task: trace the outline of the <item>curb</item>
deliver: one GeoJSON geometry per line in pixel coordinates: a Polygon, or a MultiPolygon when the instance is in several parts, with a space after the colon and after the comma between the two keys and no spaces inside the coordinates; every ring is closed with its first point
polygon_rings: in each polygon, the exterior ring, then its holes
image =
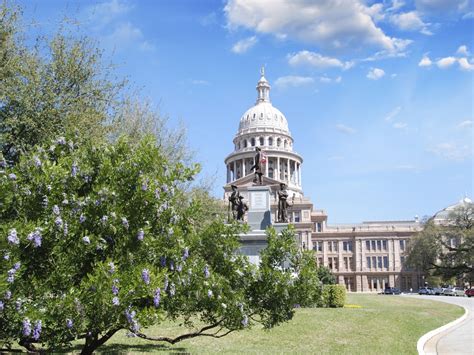
{"type": "Polygon", "coordinates": [[[469,313],[469,310],[464,306],[459,306],[463,308],[464,308],[465,312],[461,317],[451,322],[433,330],[425,334],[418,340],[417,345],[417,350],[419,355],[426,355],[425,350],[424,352],[424,347],[427,341],[428,341],[435,336],[444,331],[464,321],[467,317],[469,313]]]}

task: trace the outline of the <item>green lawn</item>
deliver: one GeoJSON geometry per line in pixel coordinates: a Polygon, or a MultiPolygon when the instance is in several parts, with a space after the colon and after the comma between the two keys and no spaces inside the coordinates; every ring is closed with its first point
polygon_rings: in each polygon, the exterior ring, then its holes
{"type": "MultiPolygon", "coordinates": [[[[199,338],[184,341],[173,346],[167,344],[151,343],[140,339],[126,337],[124,332],[118,333],[100,349],[100,353],[148,353],[157,352],[180,353],[230,353],[277,354],[282,353],[321,354],[416,354],[416,342],[421,335],[463,315],[463,309],[456,306],[434,301],[395,296],[349,294],[347,303],[363,306],[360,308],[322,309],[299,309],[292,321],[269,331],[256,328],[231,334],[221,339],[199,338]]],[[[170,331],[169,327],[160,326],[149,329],[145,333],[158,336],[170,331]]]]}

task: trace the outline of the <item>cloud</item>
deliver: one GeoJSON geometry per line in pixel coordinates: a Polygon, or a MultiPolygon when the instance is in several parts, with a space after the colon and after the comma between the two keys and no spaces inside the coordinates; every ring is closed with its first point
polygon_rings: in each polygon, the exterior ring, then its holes
{"type": "Polygon", "coordinates": [[[398,0],[393,0],[392,3],[391,7],[387,8],[387,10],[385,11],[391,12],[395,12],[405,5],[406,4],[402,1],[398,0]]]}
{"type": "Polygon", "coordinates": [[[155,46],[151,43],[144,39],[144,35],[140,29],[129,22],[125,22],[117,25],[113,32],[108,35],[104,37],[104,42],[113,47],[123,50],[133,46],[138,46],[138,49],[145,52],[155,50],[155,46]]]}
{"type": "Polygon", "coordinates": [[[418,64],[418,66],[423,67],[430,67],[433,63],[430,58],[426,55],[425,54],[418,64]]]}
{"type": "Polygon", "coordinates": [[[257,37],[256,36],[252,36],[241,40],[234,44],[231,50],[235,53],[238,54],[242,54],[246,52],[255,45],[258,41],[257,37]]]}
{"type": "Polygon", "coordinates": [[[470,63],[467,59],[468,58],[459,58],[458,61],[460,68],[464,70],[469,71],[474,70],[474,63],[470,63]]]}
{"type": "Polygon", "coordinates": [[[472,0],[416,0],[415,5],[418,10],[424,13],[433,15],[434,14],[446,16],[448,14],[465,13],[469,11],[472,7],[472,0]]]}
{"type": "Polygon", "coordinates": [[[393,124],[393,128],[398,129],[405,129],[408,125],[407,123],[401,122],[397,122],[393,124]]]}
{"type": "Polygon", "coordinates": [[[429,23],[424,23],[420,17],[418,11],[409,11],[411,12],[402,13],[393,15],[390,19],[391,22],[400,29],[406,31],[419,31],[424,34],[428,35],[432,35],[432,32],[428,30],[429,23]]]}
{"type": "Polygon", "coordinates": [[[470,53],[469,52],[466,45],[462,45],[457,49],[456,53],[461,55],[468,56],[469,56],[470,53]]]}
{"type": "Polygon", "coordinates": [[[354,128],[347,126],[343,124],[338,124],[335,126],[337,130],[343,133],[348,134],[352,134],[356,133],[356,130],[354,128]]]}
{"type": "Polygon", "coordinates": [[[398,106],[391,111],[391,112],[386,115],[385,120],[385,121],[389,122],[393,120],[393,118],[397,116],[400,112],[402,108],[400,107],[402,106],[398,106]]]}
{"type": "Polygon", "coordinates": [[[343,62],[336,58],[333,58],[321,55],[321,54],[305,50],[304,50],[297,53],[288,55],[288,63],[293,66],[310,66],[316,68],[335,68],[348,69],[352,67],[355,63],[349,61],[347,62],[343,62]]]}
{"type": "Polygon", "coordinates": [[[438,156],[445,159],[449,160],[458,161],[463,161],[471,155],[470,148],[468,145],[458,145],[451,143],[444,142],[446,143],[441,143],[427,149],[427,151],[433,153],[438,156]]]}
{"type": "Polygon", "coordinates": [[[377,68],[371,68],[368,73],[366,77],[372,80],[377,80],[383,77],[385,74],[384,70],[377,68]]]}
{"type": "Polygon", "coordinates": [[[467,120],[463,121],[456,126],[456,127],[461,129],[465,128],[469,128],[472,127],[473,121],[471,120],[467,120]]]}
{"type": "Polygon", "coordinates": [[[296,76],[284,76],[276,79],[275,84],[276,87],[283,89],[289,87],[298,87],[311,84],[314,83],[314,79],[312,77],[296,76]]]}
{"type": "Polygon", "coordinates": [[[335,78],[331,78],[326,76],[323,76],[319,78],[319,81],[322,83],[330,84],[331,83],[338,83],[342,82],[342,78],[343,77],[339,76],[335,78]]]}
{"type": "Polygon", "coordinates": [[[375,24],[374,19],[380,17],[380,7],[368,7],[363,0],[336,0],[306,1],[282,0],[272,2],[257,0],[228,0],[224,9],[227,19],[228,28],[232,29],[243,27],[264,34],[270,34],[280,38],[294,39],[320,47],[339,50],[344,48],[348,49],[372,47],[392,51],[396,50],[396,38],[392,38],[385,34],[383,30],[375,24]]]}
{"type": "Polygon", "coordinates": [[[449,67],[456,63],[457,59],[454,57],[450,56],[438,60],[436,63],[438,67],[444,69],[449,67]]]}
{"type": "Polygon", "coordinates": [[[92,23],[94,27],[99,28],[103,27],[110,23],[119,17],[129,12],[133,7],[127,2],[122,1],[118,0],[112,0],[103,2],[97,4],[86,8],[87,20],[92,23]]]}

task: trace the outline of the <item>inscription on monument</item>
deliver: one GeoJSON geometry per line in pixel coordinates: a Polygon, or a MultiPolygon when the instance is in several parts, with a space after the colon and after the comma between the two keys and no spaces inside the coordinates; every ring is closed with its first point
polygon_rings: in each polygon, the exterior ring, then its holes
{"type": "Polygon", "coordinates": [[[254,210],[263,210],[267,209],[267,203],[266,199],[267,195],[266,191],[253,191],[251,194],[251,208],[254,210]]]}

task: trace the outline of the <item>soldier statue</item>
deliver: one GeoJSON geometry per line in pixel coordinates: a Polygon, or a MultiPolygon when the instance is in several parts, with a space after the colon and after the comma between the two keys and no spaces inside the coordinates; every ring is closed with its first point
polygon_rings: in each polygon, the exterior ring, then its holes
{"type": "Polygon", "coordinates": [[[283,223],[288,223],[288,218],[287,211],[288,207],[292,207],[291,206],[288,202],[288,193],[286,189],[286,184],[282,183],[280,183],[280,189],[278,192],[278,222],[283,223]]]}
{"type": "Polygon", "coordinates": [[[250,169],[250,171],[255,170],[255,176],[253,180],[254,183],[259,183],[257,184],[262,185],[262,177],[263,173],[261,171],[261,150],[258,146],[254,149],[256,150],[256,154],[254,160],[254,164],[250,169]]]}
{"type": "Polygon", "coordinates": [[[248,208],[247,204],[243,202],[244,197],[240,195],[239,196],[239,203],[237,209],[237,220],[239,221],[243,221],[244,219],[245,212],[247,212],[249,208],[248,208]]]}
{"type": "Polygon", "coordinates": [[[229,201],[233,219],[237,219],[238,213],[238,208],[240,201],[240,196],[241,196],[238,190],[236,185],[231,185],[232,190],[232,194],[228,197],[229,201]]]}

